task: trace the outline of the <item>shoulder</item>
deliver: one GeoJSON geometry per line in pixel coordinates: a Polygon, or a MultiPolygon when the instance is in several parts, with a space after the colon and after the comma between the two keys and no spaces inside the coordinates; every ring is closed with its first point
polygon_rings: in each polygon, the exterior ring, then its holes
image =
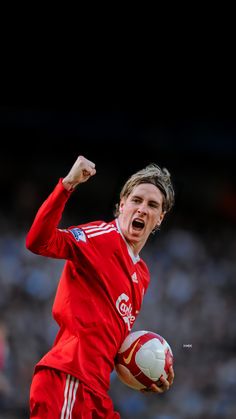
{"type": "Polygon", "coordinates": [[[88,238],[89,238],[106,235],[113,232],[117,233],[117,229],[116,225],[114,221],[108,222],[103,221],[99,220],[100,221],[95,221],[85,224],[81,225],[80,227],[85,233],[88,238]]]}
{"type": "Polygon", "coordinates": [[[142,271],[146,273],[147,276],[150,276],[150,272],[148,267],[145,261],[141,258],[140,259],[138,263],[140,269],[142,269],[142,271]]]}
{"type": "Polygon", "coordinates": [[[148,282],[150,281],[150,271],[148,266],[146,262],[141,258],[140,259],[137,264],[136,266],[137,266],[140,273],[143,277],[145,277],[148,282]]]}
{"type": "Polygon", "coordinates": [[[94,241],[95,238],[99,239],[99,240],[104,238],[108,239],[111,235],[112,233],[116,235],[119,233],[116,224],[114,220],[109,222],[104,221],[100,220],[95,220],[97,221],[92,221],[87,223],[69,227],[68,231],[72,233],[74,236],[79,237],[83,236],[94,241]]]}

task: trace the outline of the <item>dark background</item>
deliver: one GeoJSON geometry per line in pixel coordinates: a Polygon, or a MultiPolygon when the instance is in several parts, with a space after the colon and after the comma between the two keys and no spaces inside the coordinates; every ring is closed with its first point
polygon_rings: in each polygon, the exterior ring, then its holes
{"type": "MultiPolygon", "coordinates": [[[[95,212],[108,217],[112,212],[114,204],[118,198],[122,182],[134,171],[151,162],[155,162],[161,166],[166,166],[172,174],[176,192],[175,216],[186,216],[186,222],[194,216],[201,216],[201,222],[209,224],[207,217],[211,210],[211,216],[227,216],[234,219],[234,208],[222,208],[222,201],[235,193],[236,119],[224,108],[213,108],[213,101],[207,112],[204,106],[201,113],[197,107],[187,109],[187,105],[169,109],[169,114],[162,109],[141,111],[81,111],[64,107],[20,106],[13,107],[3,106],[0,112],[0,134],[2,148],[0,158],[0,176],[1,190],[5,197],[2,201],[3,211],[8,214],[17,206],[33,207],[37,206],[40,198],[34,189],[47,193],[60,176],[64,176],[80,153],[96,163],[97,175],[82,191],[83,204],[80,209],[82,216],[93,217],[94,202],[98,203],[95,212]],[[31,187],[32,198],[21,196],[22,190],[31,187]],[[20,201],[30,201],[17,203],[16,196],[20,195],[20,201]]],[[[15,220],[17,224],[28,219],[28,211],[21,220],[15,220]]],[[[74,202],[70,207],[74,207],[74,202]]]]}

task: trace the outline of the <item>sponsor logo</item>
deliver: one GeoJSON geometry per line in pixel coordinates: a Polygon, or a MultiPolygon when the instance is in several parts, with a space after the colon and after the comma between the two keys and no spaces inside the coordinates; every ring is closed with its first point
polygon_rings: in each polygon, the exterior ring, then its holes
{"type": "Polygon", "coordinates": [[[79,228],[72,228],[74,229],[70,229],[69,231],[74,237],[76,241],[81,241],[86,242],[86,237],[84,231],[79,228]]]}
{"type": "Polygon", "coordinates": [[[135,316],[132,315],[132,311],[133,309],[131,304],[129,302],[128,304],[129,298],[125,293],[122,293],[118,298],[116,302],[116,307],[119,313],[122,317],[124,321],[127,325],[129,331],[131,330],[132,324],[133,324],[135,320],[135,316]]]}
{"type": "Polygon", "coordinates": [[[131,361],[132,356],[134,352],[134,351],[138,344],[140,339],[138,339],[136,343],[134,345],[132,349],[127,357],[124,357],[124,362],[128,365],[131,361]]]}

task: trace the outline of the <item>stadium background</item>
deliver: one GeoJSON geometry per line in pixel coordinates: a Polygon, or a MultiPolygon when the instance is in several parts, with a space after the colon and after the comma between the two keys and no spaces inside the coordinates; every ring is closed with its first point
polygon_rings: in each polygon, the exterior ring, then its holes
{"type": "Polygon", "coordinates": [[[203,419],[236,418],[236,356],[235,352],[236,332],[235,314],[236,240],[235,232],[236,210],[236,175],[235,171],[236,151],[236,119],[215,111],[201,114],[179,109],[166,113],[158,111],[79,111],[74,109],[25,107],[0,108],[0,131],[2,148],[0,155],[0,184],[1,188],[0,235],[0,419],[22,419],[28,417],[28,393],[34,365],[52,344],[57,328],[51,317],[51,307],[63,262],[43,258],[32,254],[25,249],[25,237],[38,207],[51,191],[59,178],[65,175],[80,153],[96,163],[97,175],[77,191],[69,200],[61,225],[65,226],[96,219],[110,220],[122,185],[129,175],[151,162],[167,167],[171,172],[176,192],[176,205],[164,222],[160,232],[151,238],[141,254],[150,267],[152,282],[144,301],[143,308],[133,330],[144,329],[156,331],[165,337],[171,345],[174,353],[176,378],[171,391],[161,396],[139,394],[121,384],[114,373],[111,377],[111,396],[123,419],[203,419]]]}

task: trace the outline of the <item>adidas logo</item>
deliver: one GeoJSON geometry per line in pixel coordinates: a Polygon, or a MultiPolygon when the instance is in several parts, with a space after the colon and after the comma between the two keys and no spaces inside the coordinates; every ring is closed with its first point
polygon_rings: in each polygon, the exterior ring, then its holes
{"type": "Polygon", "coordinates": [[[136,283],[138,283],[137,275],[135,271],[131,276],[132,281],[136,283]]]}

